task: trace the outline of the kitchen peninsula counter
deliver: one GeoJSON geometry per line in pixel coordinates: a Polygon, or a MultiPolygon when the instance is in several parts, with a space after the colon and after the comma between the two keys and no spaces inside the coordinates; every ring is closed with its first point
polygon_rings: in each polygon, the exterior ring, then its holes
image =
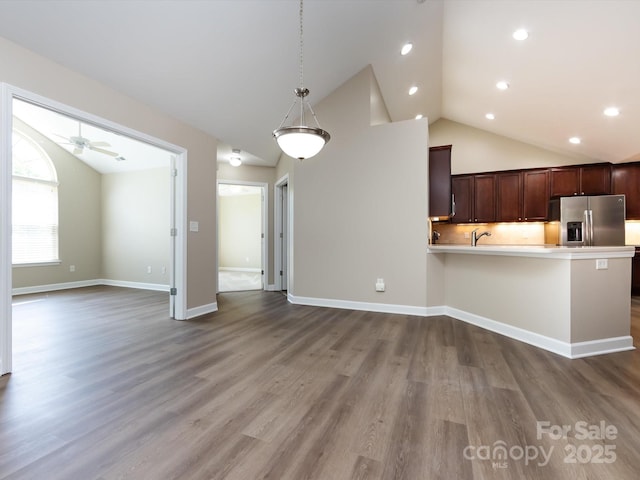
{"type": "Polygon", "coordinates": [[[439,244],[428,246],[431,263],[440,273],[437,280],[444,282],[444,313],[453,317],[537,346],[570,358],[575,358],[634,349],[630,331],[631,260],[635,253],[634,247],[563,247],[548,245],[480,245],[476,246],[439,244]]]}

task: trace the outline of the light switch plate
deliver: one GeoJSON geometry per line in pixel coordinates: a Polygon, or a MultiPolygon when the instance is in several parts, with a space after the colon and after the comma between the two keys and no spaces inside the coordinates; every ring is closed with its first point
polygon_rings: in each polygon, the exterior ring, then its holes
{"type": "Polygon", "coordinates": [[[192,232],[198,232],[199,230],[199,222],[197,221],[190,221],[189,224],[189,230],[192,232]]]}
{"type": "Polygon", "coordinates": [[[596,270],[603,270],[608,269],[608,259],[597,259],[596,262],[596,270]]]}

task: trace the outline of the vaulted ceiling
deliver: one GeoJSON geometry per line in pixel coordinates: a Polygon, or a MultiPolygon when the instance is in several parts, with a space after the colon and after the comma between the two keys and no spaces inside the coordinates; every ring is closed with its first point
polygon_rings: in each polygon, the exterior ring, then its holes
{"type": "MultiPolygon", "coordinates": [[[[590,161],[626,161],[640,157],[640,91],[640,0],[306,0],[304,4],[304,78],[313,105],[367,65],[372,65],[392,120],[408,120],[422,113],[431,123],[442,117],[590,161]],[[527,28],[530,38],[521,42],[510,36],[518,28],[527,28]],[[606,117],[602,111],[611,105],[621,109],[618,117],[606,117]],[[409,55],[401,56],[399,50],[408,41],[415,46],[409,55]],[[501,92],[495,85],[498,80],[507,80],[510,88],[501,92]],[[579,145],[568,143],[573,135],[582,138],[579,145]],[[411,97],[407,92],[412,84],[420,89],[411,97]],[[495,120],[485,119],[486,113],[494,113],[495,120]]],[[[276,164],[280,153],[271,136],[294,99],[292,91],[298,84],[298,0],[137,0],[119,1],[3,0],[0,4],[0,35],[14,42],[121,91],[215,136],[223,143],[218,157],[225,161],[233,148],[240,148],[246,163],[269,166],[276,164]]]]}

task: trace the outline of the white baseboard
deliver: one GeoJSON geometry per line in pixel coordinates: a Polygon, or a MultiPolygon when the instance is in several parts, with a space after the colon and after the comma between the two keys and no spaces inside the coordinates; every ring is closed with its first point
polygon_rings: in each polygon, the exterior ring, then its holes
{"type": "Polygon", "coordinates": [[[258,273],[260,273],[262,270],[259,268],[236,267],[219,267],[219,271],[241,272],[258,273]]]}
{"type": "Polygon", "coordinates": [[[218,311],[217,301],[211,304],[199,306],[194,308],[187,309],[187,313],[186,318],[188,320],[200,316],[218,311]]]}
{"type": "Polygon", "coordinates": [[[572,359],[630,350],[634,350],[633,338],[629,336],[608,338],[585,342],[569,343],[499,322],[464,311],[449,307],[444,307],[445,314],[454,318],[506,336],[563,356],[572,359]]]}
{"type": "Polygon", "coordinates": [[[89,280],[32,286],[28,287],[20,287],[12,289],[12,295],[20,295],[36,293],[40,293],[93,286],[103,285],[112,286],[169,292],[169,285],[124,281],[105,279],[94,279],[89,280]]]}
{"type": "Polygon", "coordinates": [[[100,280],[95,279],[93,280],[89,280],[51,284],[12,288],[12,296],[54,291],[86,287],[100,285],[102,284],[100,280]]]}
{"type": "Polygon", "coordinates": [[[287,297],[290,303],[296,304],[334,308],[339,308],[353,310],[360,310],[384,313],[391,313],[408,315],[423,316],[434,315],[429,312],[429,307],[423,307],[400,305],[351,301],[343,300],[317,298],[313,297],[306,297],[296,296],[289,293],[287,297]]]}

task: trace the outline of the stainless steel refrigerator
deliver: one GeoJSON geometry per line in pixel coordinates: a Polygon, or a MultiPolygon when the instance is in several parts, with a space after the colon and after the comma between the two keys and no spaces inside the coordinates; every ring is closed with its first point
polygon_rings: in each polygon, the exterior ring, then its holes
{"type": "Polygon", "coordinates": [[[549,228],[545,230],[547,243],[553,243],[564,246],[620,246],[625,245],[625,195],[600,195],[598,196],[582,196],[560,197],[551,200],[549,206],[549,228]]]}

